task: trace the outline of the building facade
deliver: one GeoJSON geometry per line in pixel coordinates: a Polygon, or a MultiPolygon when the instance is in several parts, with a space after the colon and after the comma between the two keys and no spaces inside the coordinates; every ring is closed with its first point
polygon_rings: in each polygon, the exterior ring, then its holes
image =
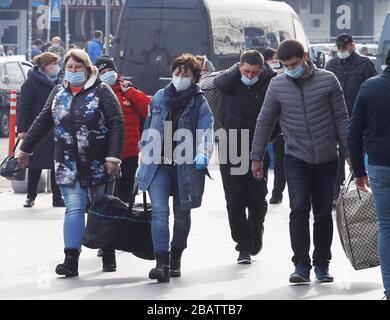
{"type": "Polygon", "coordinates": [[[307,35],[312,43],[327,42],[333,42],[336,36],[343,32],[348,32],[354,36],[362,42],[377,42],[380,35],[386,14],[390,9],[390,0],[284,0],[297,12],[304,25],[307,35]]]}
{"type": "MultiPolygon", "coordinates": [[[[0,44],[4,46],[6,51],[11,50],[16,54],[23,54],[27,51],[28,35],[28,0],[0,0],[0,44]]],[[[100,30],[105,31],[105,10],[106,0],[69,0],[69,25],[70,41],[81,47],[90,39],[94,30],[100,30]]],[[[59,35],[65,42],[65,12],[64,1],[58,1],[62,3],[61,17],[60,21],[50,22],[50,31],[49,35],[43,12],[42,7],[49,4],[49,0],[32,0],[32,40],[39,38],[45,42],[54,36],[59,35]]],[[[126,0],[111,0],[111,34],[115,34],[122,6],[126,0]]]]}

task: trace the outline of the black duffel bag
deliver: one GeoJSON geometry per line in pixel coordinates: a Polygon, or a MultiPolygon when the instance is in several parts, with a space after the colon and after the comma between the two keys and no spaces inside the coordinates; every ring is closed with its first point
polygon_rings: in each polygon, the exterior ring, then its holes
{"type": "Polygon", "coordinates": [[[111,249],[120,250],[133,253],[136,256],[143,259],[154,260],[154,251],[151,233],[151,206],[146,201],[146,193],[143,193],[143,204],[134,204],[134,200],[129,204],[122,201],[117,197],[108,195],[104,195],[95,199],[87,211],[88,217],[83,242],[83,246],[93,249],[111,249]]]}
{"type": "Polygon", "coordinates": [[[24,181],[25,179],[25,175],[26,169],[21,167],[18,162],[18,159],[13,155],[15,155],[15,151],[21,139],[17,139],[17,141],[15,145],[11,154],[6,157],[0,165],[0,176],[12,181],[24,181]]]}

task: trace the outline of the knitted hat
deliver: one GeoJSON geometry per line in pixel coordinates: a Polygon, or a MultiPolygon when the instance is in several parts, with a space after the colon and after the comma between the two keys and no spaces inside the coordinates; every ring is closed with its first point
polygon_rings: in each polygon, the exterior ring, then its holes
{"type": "Polygon", "coordinates": [[[117,72],[117,68],[112,58],[107,55],[102,55],[98,57],[97,56],[95,63],[95,65],[98,69],[100,73],[103,69],[109,68],[111,68],[116,72],[117,72]]]}

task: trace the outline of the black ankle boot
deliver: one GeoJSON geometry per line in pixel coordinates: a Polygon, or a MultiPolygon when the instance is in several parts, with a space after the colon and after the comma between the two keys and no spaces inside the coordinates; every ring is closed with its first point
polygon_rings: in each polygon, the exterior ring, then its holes
{"type": "Polygon", "coordinates": [[[79,255],[81,250],[77,249],[66,249],[64,250],[65,254],[65,258],[64,263],[57,265],[55,272],[59,275],[65,275],[65,277],[74,277],[78,276],[78,265],[79,255]]]}
{"type": "Polygon", "coordinates": [[[181,277],[181,259],[182,253],[184,249],[180,249],[173,247],[171,247],[170,258],[170,277],[181,277]]]}
{"type": "Polygon", "coordinates": [[[149,278],[155,280],[155,279],[159,282],[168,282],[170,281],[169,268],[169,252],[161,251],[157,252],[155,252],[156,262],[156,267],[152,269],[149,273],[149,278]]]}
{"type": "Polygon", "coordinates": [[[115,272],[117,267],[116,263],[115,250],[107,249],[103,249],[103,253],[102,257],[103,265],[102,271],[105,272],[115,272]]]}

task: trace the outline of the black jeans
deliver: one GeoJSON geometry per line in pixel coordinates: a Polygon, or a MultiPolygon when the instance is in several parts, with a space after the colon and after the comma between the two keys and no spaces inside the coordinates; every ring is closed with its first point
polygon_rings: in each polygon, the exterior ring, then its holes
{"type": "MultiPolygon", "coordinates": [[[[37,189],[40,178],[41,177],[42,169],[33,169],[29,168],[28,171],[27,195],[28,200],[29,199],[35,199],[37,195],[37,189]]],[[[50,172],[51,186],[53,197],[53,201],[56,201],[62,199],[61,192],[55,180],[55,176],[54,167],[50,172]]]]}
{"type": "Polygon", "coordinates": [[[132,198],[133,189],[135,176],[138,165],[138,156],[136,156],[128,159],[122,160],[121,171],[122,175],[119,182],[118,191],[118,197],[123,201],[129,203],[132,198]]]}
{"type": "Polygon", "coordinates": [[[273,144],[274,166],[274,184],[272,193],[272,197],[278,198],[282,198],[284,189],[286,185],[286,181],[284,167],[284,159],[285,155],[284,148],[284,140],[282,135],[277,138],[273,144]]]}
{"type": "Polygon", "coordinates": [[[290,219],[290,236],[292,249],[294,253],[292,260],[295,265],[302,264],[311,267],[311,260],[309,255],[310,245],[310,233],[309,224],[310,212],[312,208],[314,216],[313,235],[314,244],[313,265],[328,265],[331,258],[331,247],[333,235],[332,207],[333,193],[333,189],[337,173],[338,163],[338,159],[327,163],[316,165],[309,164],[289,155],[285,155],[285,168],[291,208],[290,219]]]}
{"type": "Polygon", "coordinates": [[[220,168],[224,189],[227,206],[228,215],[232,238],[237,244],[236,251],[247,251],[251,249],[252,245],[253,237],[260,232],[264,222],[267,209],[267,203],[266,199],[267,191],[267,170],[268,166],[265,167],[265,179],[258,181],[253,178],[251,171],[244,175],[230,175],[230,165],[221,165],[220,168]],[[248,218],[245,212],[248,207],[248,218]]]}
{"type": "Polygon", "coordinates": [[[338,198],[341,188],[342,184],[343,185],[346,178],[345,167],[345,159],[344,157],[340,152],[339,157],[338,166],[338,170],[335,184],[334,189],[334,193],[333,198],[336,202],[338,198]]]}

